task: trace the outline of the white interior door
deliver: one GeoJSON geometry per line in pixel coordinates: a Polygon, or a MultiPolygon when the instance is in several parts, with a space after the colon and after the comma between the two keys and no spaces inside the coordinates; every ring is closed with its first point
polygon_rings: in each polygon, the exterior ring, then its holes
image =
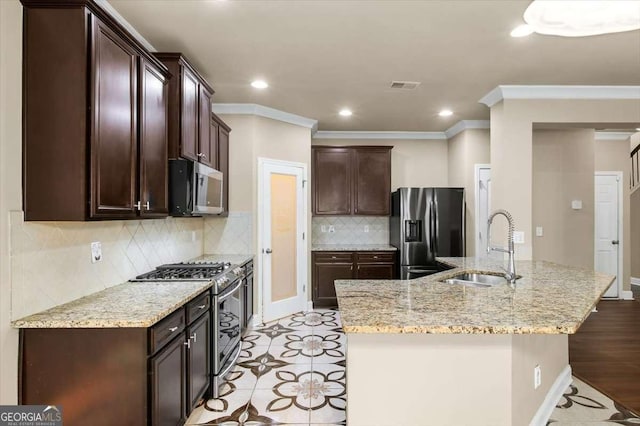
{"type": "Polygon", "coordinates": [[[307,278],[306,245],[305,237],[306,227],[306,198],[303,184],[307,170],[304,165],[297,166],[275,161],[264,160],[261,173],[262,193],[261,221],[262,226],[261,239],[263,306],[263,321],[267,322],[287,316],[305,309],[307,300],[305,283],[307,278]]]}
{"type": "Polygon", "coordinates": [[[617,174],[604,174],[598,173],[595,177],[595,253],[594,266],[596,271],[616,276],[615,281],[603,296],[607,298],[618,298],[620,286],[622,269],[620,265],[621,252],[619,224],[620,178],[617,174]]]}
{"type": "Polygon", "coordinates": [[[477,165],[476,168],[476,251],[476,257],[482,257],[487,255],[486,251],[488,230],[488,218],[490,210],[491,184],[491,168],[487,165],[477,165]]]}

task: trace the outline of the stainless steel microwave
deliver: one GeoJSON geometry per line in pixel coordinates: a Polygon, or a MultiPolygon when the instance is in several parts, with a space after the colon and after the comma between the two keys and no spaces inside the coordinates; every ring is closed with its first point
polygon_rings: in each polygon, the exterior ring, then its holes
{"type": "Polygon", "coordinates": [[[169,190],[170,212],[171,216],[189,216],[216,215],[223,212],[223,174],[215,169],[194,161],[182,159],[171,159],[169,163],[169,190]]]}

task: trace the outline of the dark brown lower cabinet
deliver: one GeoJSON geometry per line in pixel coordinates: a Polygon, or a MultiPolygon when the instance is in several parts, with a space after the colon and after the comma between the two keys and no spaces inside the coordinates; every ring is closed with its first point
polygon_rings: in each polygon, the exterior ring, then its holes
{"type": "Polygon", "coordinates": [[[312,287],[313,291],[312,298],[314,307],[337,307],[337,302],[334,282],[337,280],[350,279],[396,279],[395,252],[347,252],[343,251],[337,252],[318,251],[312,253],[312,287]]]}
{"type": "Polygon", "coordinates": [[[149,328],[45,329],[20,329],[20,342],[19,403],[34,405],[62,405],[65,426],[84,425],[174,426],[183,424],[191,412],[209,389],[211,368],[210,364],[212,323],[209,289],[149,328]]]}
{"type": "Polygon", "coordinates": [[[185,410],[186,376],[184,372],[186,368],[186,348],[184,344],[184,339],[176,338],[150,360],[151,380],[151,425],[156,426],[174,426],[185,420],[185,410]]]}

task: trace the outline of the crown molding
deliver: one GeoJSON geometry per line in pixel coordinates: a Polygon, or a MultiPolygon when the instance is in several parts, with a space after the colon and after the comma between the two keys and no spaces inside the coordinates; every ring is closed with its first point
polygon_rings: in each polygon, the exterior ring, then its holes
{"type": "Polygon", "coordinates": [[[499,85],[484,96],[478,101],[490,107],[492,107],[504,99],[640,99],[640,86],[590,86],[568,85],[499,85]]]}
{"type": "Polygon", "coordinates": [[[229,114],[250,115],[254,115],[271,119],[308,128],[315,132],[317,128],[317,120],[312,119],[257,104],[235,103],[212,103],[212,109],[215,114],[229,114]]]}
{"type": "Polygon", "coordinates": [[[635,132],[622,132],[602,131],[595,131],[595,140],[626,140],[630,138],[635,132]]]}
{"type": "Polygon", "coordinates": [[[446,140],[447,138],[444,132],[425,132],[403,131],[317,131],[313,136],[314,139],[379,139],[414,140],[446,140]]]}
{"type": "Polygon", "coordinates": [[[151,52],[158,52],[135,28],[106,0],[94,0],[96,4],[97,4],[116,20],[120,24],[148,50],[151,52]]]}
{"type": "Polygon", "coordinates": [[[465,130],[474,129],[490,129],[490,120],[461,120],[443,132],[445,133],[447,139],[450,139],[461,132],[465,130]]]}

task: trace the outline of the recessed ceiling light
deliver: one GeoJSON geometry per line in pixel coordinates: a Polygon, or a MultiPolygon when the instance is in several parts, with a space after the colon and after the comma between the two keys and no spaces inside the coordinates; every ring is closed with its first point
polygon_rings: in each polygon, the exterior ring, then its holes
{"type": "Polygon", "coordinates": [[[511,31],[510,36],[518,38],[527,36],[533,33],[534,29],[529,25],[527,24],[523,24],[518,26],[511,31]]]}
{"type": "Polygon", "coordinates": [[[352,115],[352,111],[349,109],[345,108],[339,111],[339,115],[343,116],[344,117],[348,117],[352,115]]]}
{"type": "Polygon", "coordinates": [[[259,89],[264,89],[268,87],[269,86],[267,82],[263,80],[256,80],[251,83],[252,88],[253,87],[259,89]]]}
{"type": "Polygon", "coordinates": [[[640,127],[635,129],[637,130],[635,131],[640,131],[640,127]]]}
{"type": "Polygon", "coordinates": [[[614,33],[640,29],[640,8],[637,1],[619,0],[599,0],[581,1],[559,0],[552,1],[534,0],[527,8],[524,14],[524,21],[531,26],[535,32],[541,34],[571,37],[578,37],[614,33]]]}
{"type": "Polygon", "coordinates": [[[442,117],[447,117],[453,115],[453,112],[451,110],[447,109],[443,109],[437,114],[442,117]]]}

